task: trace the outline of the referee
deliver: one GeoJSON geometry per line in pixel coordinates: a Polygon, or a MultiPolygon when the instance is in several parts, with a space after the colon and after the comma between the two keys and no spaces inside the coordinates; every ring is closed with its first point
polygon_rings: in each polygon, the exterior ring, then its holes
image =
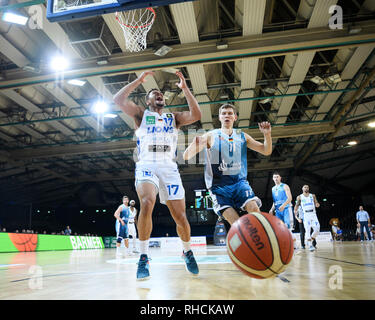
{"type": "Polygon", "coordinates": [[[369,215],[367,211],[363,210],[363,206],[361,206],[360,205],[359,210],[356,214],[357,225],[360,229],[360,238],[362,243],[364,240],[364,234],[363,229],[366,228],[366,231],[368,236],[368,240],[371,241],[372,241],[371,233],[369,229],[369,228],[371,225],[370,219],[369,215]]]}

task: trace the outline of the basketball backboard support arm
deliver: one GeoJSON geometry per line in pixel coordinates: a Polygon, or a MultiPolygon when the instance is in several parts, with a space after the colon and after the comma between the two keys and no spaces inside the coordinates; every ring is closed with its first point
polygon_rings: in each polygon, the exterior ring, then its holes
{"type": "Polygon", "coordinates": [[[188,2],[195,0],[156,0],[152,1],[148,0],[47,0],[47,19],[51,22],[65,21],[74,19],[78,19],[88,17],[128,10],[131,10],[140,8],[164,6],[175,3],[188,2]]]}

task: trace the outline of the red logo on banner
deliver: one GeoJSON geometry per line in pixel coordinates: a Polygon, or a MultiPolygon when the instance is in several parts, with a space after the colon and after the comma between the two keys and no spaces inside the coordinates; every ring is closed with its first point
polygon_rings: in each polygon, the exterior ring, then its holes
{"type": "Polygon", "coordinates": [[[36,234],[26,234],[8,233],[9,237],[12,242],[18,250],[19,251],[23,252],[28,251],[35,251],[38,241],[38,235],[36,234]]]}

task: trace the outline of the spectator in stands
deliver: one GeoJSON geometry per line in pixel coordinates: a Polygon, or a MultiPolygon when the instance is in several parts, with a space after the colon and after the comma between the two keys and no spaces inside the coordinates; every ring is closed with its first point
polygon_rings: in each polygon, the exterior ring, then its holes
{"type": "Polygon", "coordinates": [[[2,232],[6,232],[6,228],[4,228],[3,227],[2,232]]]}
{"type": "Polygon", "coordinates": [[[368,238],[369,241],[372,241],[371,234],[369,227],[371,227],[371,224],[369,215],[367,211],[363,210],[363,206],[361,206],[360,205],[359,210],[356,214],[357,226],[358,227],[360,228],[360,232],[361,242],[365,241],[364,240],[364,229],[366,229],[366,231],[368,238]]]}
{"type": "Polygon", "coordinates": [[[71,235],[72,233],[72,231],[68,225],[65,230],[65,235],[71,235]]]}

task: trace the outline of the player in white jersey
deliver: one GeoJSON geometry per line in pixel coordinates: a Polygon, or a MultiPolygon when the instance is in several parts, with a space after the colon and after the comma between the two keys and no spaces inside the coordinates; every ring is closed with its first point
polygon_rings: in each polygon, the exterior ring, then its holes
{"type": "Polygon", "coordinates": [[[133,251],[134,253],[138,253],[136,246],[137,233],[136,229],[137,219],[137,210],[135,207],[135,201],[133,200],[132,199],[129,203],[129,210],[130,214],[128,224],[129,237],[130,235],[132,238],[132,243],[133,251]]]}
{"type": "Polygon", "coordinates": [[[191,124],[201,119],[201,112],[197,101],[188,87],[185,79],[181,72],[175,72],[180,81],[176,84],[183,92],[189,107],[189,111],[177,112],[163,112],[165,101],[163,94],[157,89],[150,90],[146,96],[147,109],[137,105],[132,101],[128,99],[130,93],[145,81],[147,76],[155,75],[153,71],[145,71],[138,78],[121,89],[114,97],[114,102],[129,116],[134,119],[137,139],[138,162],[136,163],[135,184],[140,203],[140,210],[138,220],[138,227],[140,247],[140,258],[137,271],[137,280],[144,280],[150,277],[148,251],[149,241],[152,229],[152,214],[156,199],[159,192],[160,202],[167,205],[177,226],[177,233],[182,241],[183,249],[183,256],[185,260],[187,270],[193,274],[198,274],[199,270],[190,246],[190,225],[186,216],[185,193],[175,160],[177,147],[178,129],[182,126],[191,124]]]}
{"type": "Polygon", "coordinates": [[[307,245],[309,245],[309,250],[314,252],[315,248],[312,242],[316,241],[316,238],[320,231],[320,224],[318,220],[316,212],[316,208],[318,208],[321,206],[317,200],[315,195],[309,193],[309,186],[305,184],[302,188],[303,193],[297,197],[296,204],[294,210],[295,215],[296,215],[300,206],[301,206],[304,214],[304,218],[303,221],[306,235],[307,245]],[[311,235],[311,228],[313,229],[313,233],[311,235]]]}

